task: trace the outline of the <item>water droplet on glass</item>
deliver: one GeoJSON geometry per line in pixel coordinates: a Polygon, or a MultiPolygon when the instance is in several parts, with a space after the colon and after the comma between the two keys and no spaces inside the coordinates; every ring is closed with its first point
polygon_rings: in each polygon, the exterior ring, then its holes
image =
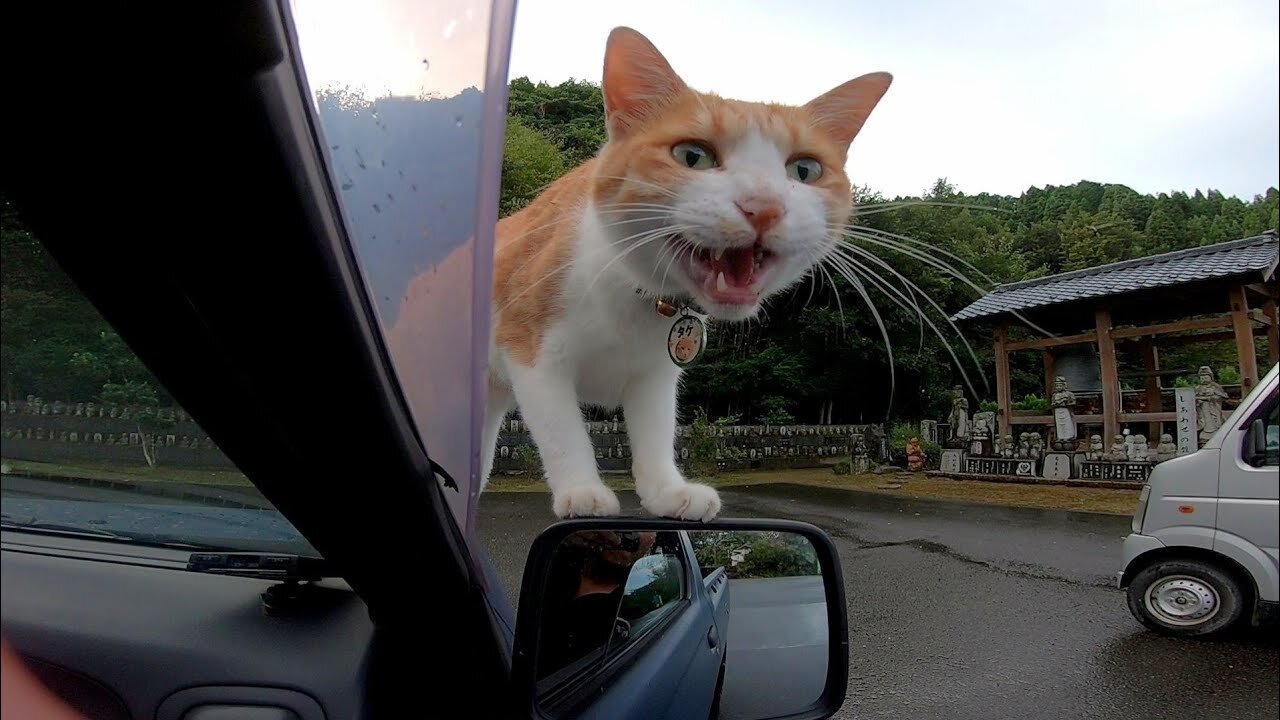
{"type": "Polygon", "coordinates": [[[463,121],[463,117],[460,115],[455,115],[454,121],[456,127],[462,127],[463,121]]]}
{"type": "Polygon", "coordinates": [[[385,160],[381,160],[381,167],[384,167],[384,169],[387,165],[386,161],[385,160]]]}
{"type": "Polygon", "coordinates": [[[354,184],[348,181],[349,182],[344,182],[341,186],[341,190],[349,190],[353,188],[354,184]]]}
{"type": "Polygon", "coordinates": [[[372,207],[375,211],[376,212],[380,213],[381,211],[380,207],[377,203],[373,203],[375,204],[372,204],[372,207]]]}
{"type": "Polygon", "coordinates": [[[430,64],[429,65],[429,60],[424,58],[422,61],[423,70],[429,70],[430,64]]]}

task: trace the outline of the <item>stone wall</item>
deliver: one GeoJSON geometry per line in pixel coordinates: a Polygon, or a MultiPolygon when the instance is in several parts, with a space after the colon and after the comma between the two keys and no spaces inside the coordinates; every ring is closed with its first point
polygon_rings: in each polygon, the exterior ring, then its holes
{"type": "MultiPolygon", "coordinates": [[[[45,402],[38,398],[30,398],[24,402],[0,401],[0,434],[5,458],[30,461],[68,463],[103,461],[113,464],[130,465],[143,463],[142,434],[135,419],[137,408],[91,403],[45,402]]],[[[164,408],[157,413],[168,427],[151,435],[160,464],[178,467],[220,469],[234,469],[233,464],[225,457],[208,436],[186,413],[178,409],[164,408]]]]}
{"type": "MultiPolygon", "coordinates": [[[[717,426],[718,462],[723,469],[818,467],[828,458],[847,457],[861,446],[872,459],[883,460],[886,452],[884,429],[881,425],[794,425],[790,426],[717,426]]],[[[631,458],[626,422],[588,422],[585,426],[596,452],[597,462],[602,471],[622,472],[629,469],[631,458]]],[[[494,471],[501,473],[521,472],[527,467],[519,458],[521,452],[533,452],[534,444],[524,423],[518,419],[509,419],[504,422],[497,444],[494,471]]],[[[683,461],[689,459],[691,448],[690,427],[677,427],[676,452],[683,461]]]]}
{"type": "MultiPolygon", "coordinates": [[[[0,401],[0,434],[3,438],[3,456],[10,459],[61,463],[93,462],[129,465],[144,463],[135,408],[86,403],[45,402],[37,397],[24,402],[11,403],[0,401]]],[[[884,428],[879,425],[798,425],[790,426],[717,426],[718,463],[725,469],[818,467],[826,458],[848,456],[863,447],[873,460],[885,458],[884,428]]],[[[198,425],[179,409],[163,409],[159,413],[171,426],[153,435],[161,465],[190,468],[229,469],[235,468],[198,425]]],[[[602,471],[626,472],[630,466],[631,454],[624,421],[585,423],[602,471]]],[[[522,472],[527,466],[520,456],[534,452],[534,444],[523,422],[518,419],[505,420],[495,451],[495,473],[522,472]]],[[[675,450],[682,459],[689,459],[691,441],[689,427],[678,427],[675,450]]]]}

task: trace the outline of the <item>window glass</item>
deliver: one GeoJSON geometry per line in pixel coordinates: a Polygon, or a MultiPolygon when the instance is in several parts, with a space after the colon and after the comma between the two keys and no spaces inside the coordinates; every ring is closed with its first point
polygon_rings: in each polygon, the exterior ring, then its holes
{"type": "Polygon", "coordinates": [[[608,656],[623,651],[629,642],[636,640],[668,614],[685,595],[686,582],[680,534],[673,532],[636,532],[584,531],[568,536],[555,553],[544,596],[537,674],[545,687],[555,687],[597,666],[608,656]]]}
{"type": "Polygon", "coordinates": [[[1275,466],[1280,465],[1280,395],[1273,394],[1269,402],[1269,407],[1262,416],[1265,424],[1265,432],[1266,452],[1264,466],[1275,466]]]}
{"type": "Polygon", "coordinates": [[[322,154],[404,397],[428,454],[457,484],[444,493],[456,520],[469,536],[479,487],[479,446],[486,388],[493,233],[496,222],[506,94],[506,44],[490,48],[490,38],[508,39],[514,12],[514,0],[373,0],[357,3],[328,0],[293,0],[290,4],[306,83],[313,98],[322,154]]]}
{"type": "Polygon", "coordinates": [[[627,624],[628,638],[637,637],[663,617],[684,597],[685,569],[680,557],[667,554],[656,554],[642,558],[631,569],[623,596],[618,617],[627,624]]]}
{"type": "Polygon", "coordinates": [[[0,495],[4,527],[115,538],[150,544],[177,544],[216,548],[315,554],[313,550],[223,453],[190,415],[176,402],[57,265],[8,199],[0,195],[0,373],[3,377],[0,417],[2,437],[0,495]]]}

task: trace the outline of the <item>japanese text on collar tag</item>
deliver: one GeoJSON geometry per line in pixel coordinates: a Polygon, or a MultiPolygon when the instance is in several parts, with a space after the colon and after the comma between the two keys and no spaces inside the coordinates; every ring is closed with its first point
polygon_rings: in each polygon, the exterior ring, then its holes
{"type": "Polygon", "coordinates": [[[706,344],[706,327],[702,319],[694,315],[684,313],[672,325],[668,338],[668,346],[669,356],[674,364],[680,367],[690,366],[698,361],[704,352],[706,344]]]}

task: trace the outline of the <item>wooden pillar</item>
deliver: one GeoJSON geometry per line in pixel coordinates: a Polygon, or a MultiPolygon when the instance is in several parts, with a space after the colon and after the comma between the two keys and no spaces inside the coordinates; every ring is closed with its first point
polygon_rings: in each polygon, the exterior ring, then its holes
{"type": "Polygon", "coordinates": [[[1054,382],[1056,375],[1055,359],[1052,350],[1048,349],[1044,349],[1041,351],[1045,374],[1045,398],[1050,399],[1055,391],[1054,388],[1054,382]]]}
{"type": "Polygon", "coordinates": [[[1242,396],[1248,394],[1258,383],[1258,370],[1256,348],[1253,335],[1245,287],[1239,286],[1229,290],[1232,323],[1236,342],[1242,388],[1242,396]]]}
{"type": "MultiPolygon", "coordinates": [[[[1162,412],[1161,386],[1160,377],[1156,374],[1159,369],[1158,350],[1152,337],[1142,337],[1139,342],[1144,370],[1147,374],[1145,378],[1147,412],[1162,412]]],[[[1162,422],[1150,422],[1147,437],[1158,443],[1162,428],[1162,422]]]]}
{"type": "Polygon", "coordinates": [[[1270,319],[1270,324],[1267,330],[1268,365],[1274,365],[1280,361],[1280,313],[1276,299],[1269,299],[1264,303],[1263,308],[1264,315],[1270,319]]]}
{"type": "Polygon", "coordinates": [[[1109,448],[1113,438],[1119,431],[1119,415],[1122,408],[1118,372],[1118,367],[1114,342],[1112,336],[1112,323],[1109,309],[1097,309],[1095,313],[1095,323],[1100,361],[1100,365],[1104,443],[1109,448]]]}
{"type": "Polygon", "coordinates": [[[1008,353],[1006,348],[1007,338],[1007,326],[1002,322],[997,327],[995,333],[994,350],[996,377],[997,405],[997,431],[1001,436],[1014,433],[1011,423],[1011,379],[1009,370],[1008,353]]]}

